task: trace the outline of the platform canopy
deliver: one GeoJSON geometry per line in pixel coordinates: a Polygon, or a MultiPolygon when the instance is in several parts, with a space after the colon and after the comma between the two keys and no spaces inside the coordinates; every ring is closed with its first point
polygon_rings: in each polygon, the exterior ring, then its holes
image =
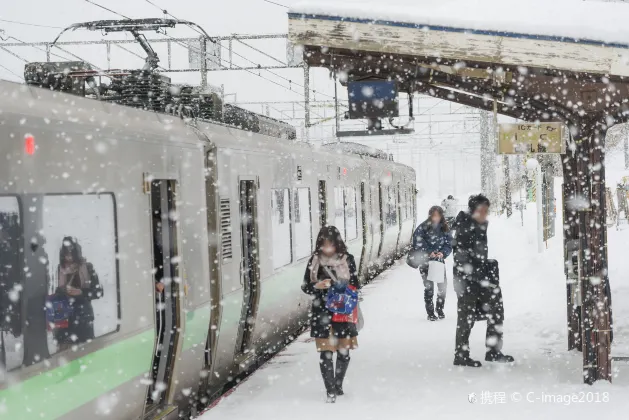
{"type": "Polygon", "coordinates": [[[347,75],[346,80],[358,80],[366,78],[386,78],[399,80],[400,90],[416,91],[486,109],[493,108],[493,99],[499,100],[499,113],[530,121],[547,120],[579,121],[586,115],[607,121],[627,121],[626,104],[629,94],[629,4],[575,0],[531,1],[466,0],[412,1],[394,0],[326,3],[317,1],[300,3],[289,10],[289,40],[305,46],[305,61],[311,66],[326,67],[347,75]]]}

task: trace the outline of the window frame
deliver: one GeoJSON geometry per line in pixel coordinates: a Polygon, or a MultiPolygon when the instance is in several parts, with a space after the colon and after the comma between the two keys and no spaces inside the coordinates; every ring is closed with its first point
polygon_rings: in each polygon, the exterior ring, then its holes
{"type": "MultiPolygon", "coordinates": [[[[23,200],[25,195],[36,195],[42,197],[42,207],[45,197],[50,196],[58,197],[61,196],[96,196],[107,195],[111,196],[113,209],[114,249],[114,256],[119,255],[118,209],[116,195],[113,191],[104,191],[91,193],[73,192],[31,193],[19,194],[0,194],[0,197],[13,197],[17,199],[23,242],[20,253],[20,271],[23,272],[26,249],[26,238],[24,235],[26,223],[24,223],[24,209],[23,200]]],[[[115,267],[114,271],[116,290],[116,312],[117,320],[115,329],[109,332],[95,337],[91,340],[81,344],[89,346],[93,345],[103,339],[108,339],[112,336],[120,331],[122,322],[121,286],[120,271],[120,262],[118,257],[114,258],[115,267]]],[[[30,371],[43,364],[55,357],[66,354],[75,354],[71,348],[50,353],[49,358],[42,358],[38,361],[29,365],[25,365],[23,359],[21,365],[11,370],[7,369],[5,375],[14,374],[17,372],[30,371]]],[[[26,301],[24,298],[21,305],[22,314],[24,314],[26,301]]],[[[24,331],[25,323],[28,317],[28,312],[21,322],[24,331]]],[[[20,283],[24,286],[26,281],[23,276],[20,283]]],[[[70,361],[77,359],[77,357],[70,357],[70,361]]],[[[51,368],[45,368],[44,371],[49,371],[51,368]]],[[[94,352],[91,351],[85,354],[90,354],[94,352]]]]}
{"type": "MultiPolygon", "coordinates": [[[[273,211],[274,213],[273,201],[276,191],[288,191],[288,206],[289,248],[290,258],[288,262],[279,266],[275,267],[275,249],[273,245],[271,247],[273,252],[271,257],[272,261],[272,266],[274,271],[283,269],[283,268],[292,264],[295,260],[295,256],[293,250],[293,233],[294,235],[293,223],[292,198],[291,188],[287,187],[270,188],[271,194],[270,206],[271,212],[271,239],[273,240],[274,231],[273,224],[273,211]]],[[[282,225],[286,223],[286,214],[284,214],[284,223],[279,223],[278,219],[278,225],[282,225]]]]}
{"type": "MultiPolygon", "coordinates": [[[[301,187],[297,187],[293,188],[291,193],[293,201],[295,206],[299,200],[299,189],[307,190],[308,198],[308,216],[309,230],[310,252],[306,255],[301,257],[297,256],[297,241],[295,237],[296,232],[296,228],[291,231],[292,240],[291,244],[295,246],[295,250],[293,254],[293,260],[290,262],[297,262],[307,258],[310,258],[312,254],[314,246],[313,242],[312,225],[312,199],[311,188],[309,186],[305,186],[301,187]]],[[[300,224],[303,223],[303,218],[304,214],[303,210],[300,205],[300,224]]],[[[295,226],[298,223],[295,216],[292,221],[295,226]]]]}
{"type": "MultiPolygon", "coordinates": [[[[118,220],[118,207],[115,193],[112,191],[102,191],[104,192],[81,193],[50,193],[42,194],[43,197],[50,196],[90,196],[111,195],[112,200],[114,223],[114,251],[116,256],[119,255],[119,243],[118,220]]],[[[120,331],[122,316],[120,272],[120,265],[119,258],[115,257],[115,265],[116,287],[117,292],[116,296],[117,300],[117,310],[118,320],[116,329],[113,331],[94,338],[92,342],[102,337],[105,337],[120,331]]],[[[63,352],[57,352],[56,355],[63,352]]],[[[150,258],[152,258],[152,254],[151,252],[150,258]]]]}

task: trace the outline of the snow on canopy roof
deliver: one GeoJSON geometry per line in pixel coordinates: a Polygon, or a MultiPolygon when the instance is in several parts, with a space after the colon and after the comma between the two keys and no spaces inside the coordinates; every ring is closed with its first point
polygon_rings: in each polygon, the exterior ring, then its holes
{"type": "Polygon", "coordinates": [[[362,21],[374,21],[387,24],[409,24],[419,27],[438,27],[442,30],[451,29],[505,36],[543,38],[567,42],[608,44],[629,49],[629,4],[576,0],[529,0],[525,1],[503,0],[430,0],[356,1],[348,0],[331,3],[313,0],[300,3],[290,8],[289,13],[294,17],[301,15],[313,15],[320,18],[362,21]]]}

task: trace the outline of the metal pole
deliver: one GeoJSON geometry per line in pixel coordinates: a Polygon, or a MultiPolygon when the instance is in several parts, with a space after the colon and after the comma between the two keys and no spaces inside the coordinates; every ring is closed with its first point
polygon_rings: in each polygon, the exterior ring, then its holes
{"type": "Polygon", "coordinates": [[[508,218],[512,216],[512,204],[510,176],[509,159],[509,155],[503,155],[503,165],[505,181],[505,202],[507,217],[508,218]]]}
{"type": "Polygon", "coordinates": [[[624,155],[625,165],[625,169],[629,169],[629,132],[624,138],[624,155]]]}
{"type": "Polygon", "coordinates": [[[305,61],[303,66],[304,72],[304,103],[305,115],[304,119],[305,133],[305,139],[307,143],[309,140],[310,116],[310,99],[309,95],[310,91],[309,84],[310,84],[309,71],[309,66],[305,61]]]}
{"type": "Polygon", "coordinates": [[[536,194],[537,216],[538,245],[538,252],[540,253],[544,252],[543,229],[542,188],[542,169],[539,161],[536,170],[536,194]]]}
{"type": "Polygon", "coordinates": [[[335,133],[337,137],[337,141],[340,142],[340,137],[338,137],[338,133],[340,130],[339,112],[338,103],[337,82],[337,78],[336,71],[334,71],[334,101],[335,123],[335,133]]]}
{"type": "Polygon", "coordinates": [[[481,154],[480,158],[481,162],[481,192],[486,195],[489,195],[489,175],[490,171],[489,166],[490,166],[489,157],[490,148],[489,143],[489,134],[488,115],[487,111],[479,111],[480,125],[480,132],[481,154]]]}
{"type": "Polygon", "coordinates": [[[207,40],[204,36],[200,36],[200,44],[201,48],[200,55],[200,62],[201,82],[201,86],[204,90],[207,86],[207,40]]]}

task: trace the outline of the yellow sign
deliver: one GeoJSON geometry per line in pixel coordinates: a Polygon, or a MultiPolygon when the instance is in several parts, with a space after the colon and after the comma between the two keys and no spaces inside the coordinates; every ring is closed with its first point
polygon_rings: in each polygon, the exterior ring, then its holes
{"type": "Polygon", "coordinates": [[[503,124],[499,124],[499,133],[498,152],[502,154],[552,153],[565,153],[564,131],[564,127],[563,123],[554,122],[537,124],[533,123],[503,124]]]}

